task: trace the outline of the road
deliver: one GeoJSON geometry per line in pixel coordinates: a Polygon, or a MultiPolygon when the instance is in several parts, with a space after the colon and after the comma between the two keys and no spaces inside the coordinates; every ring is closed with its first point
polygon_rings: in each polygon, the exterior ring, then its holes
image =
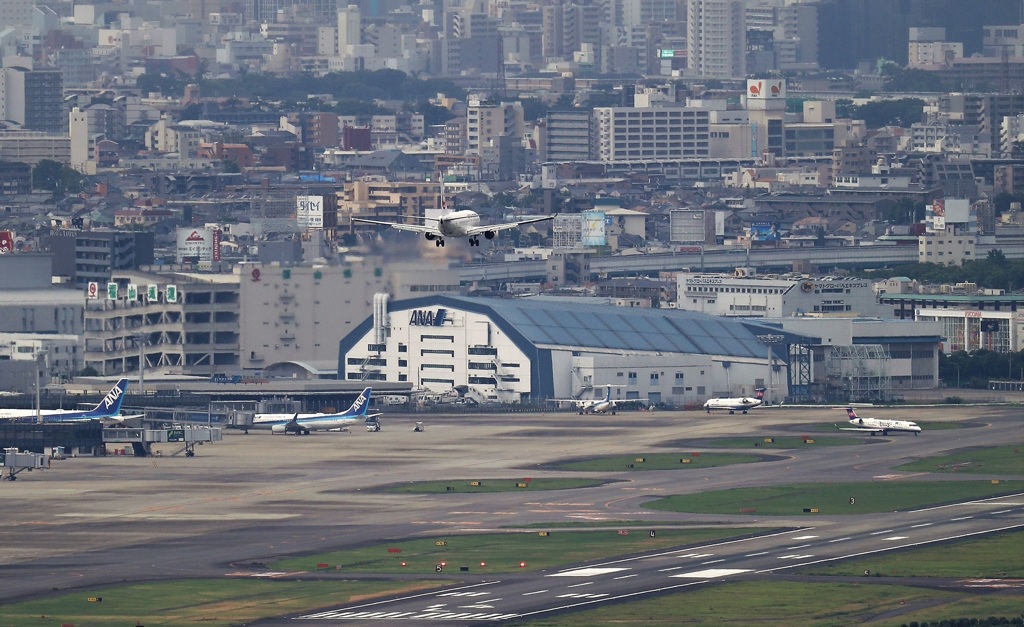
{"type": "MultiPolygon", "coordinates": [[[[878,417],[963,423],[964,427],[880,438],[846,433],[866,445],[764,452],[775,461],[705,469],[606,473],[607,485],[568,492],[524,492],[422,496],[389,494],[377,488],[405,481],[427,479],[471,480],[504,477],[593,476],[549,469],[551,463],[569,458],[701,450],[700,439],[728,435],[799,435],[806,425],[842,421],[842,410],[773,408],[742,415],[707,415],[701,412],[632,412],[611,416],[578,416],[570,413],[386,418],[384,431],[316,434],[308,437],[230,434],[223,443],[198,448],[196,457],[72,459],[54,463],[54,468],[0,484],[0,519],[7,540],[0,547],[0,603],[41,597],[65,590],[118,582],[224,576],[285,555],[326,551],[366,542],[549,523],[630,520],[706,522],[791,530],[729,543],[692,547],[608,563],[575,566],[564,572],[521,573],[495,578],[446,572],[442,576],[464,582],[453,588],[371,606],[337,608],[320,617],[379,625],[384,612],[383,623],[493,622],[507,615],[530,616],[728,578],[749,577],[876,550],[889,550],[1024,524],[1024,497],[877,515],[764,517],[678,514],[645,510],[640,505],[651,497],[708,490],[814,481],[843,481],[1017,478],[972,475],[912,476],[891,469],[904,462],[968,447],[1019,441],[1019,408],[940,407],[877,410],[878,417]],[[427,422],[423,433],[412,432],[415,419],[427,422]]],[[[286,624],[325,624],[312,618],[286,624]]]]}

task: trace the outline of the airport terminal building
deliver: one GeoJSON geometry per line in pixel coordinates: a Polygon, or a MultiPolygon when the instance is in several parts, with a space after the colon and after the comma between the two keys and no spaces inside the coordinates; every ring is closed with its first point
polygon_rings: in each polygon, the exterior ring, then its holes
{"type": "Polygon", "coordinates": [[[712,396],[751,395],[755,387],[771,387],[774,399],[788,396],[790,383],[789,356],[794,348],[814,340],[749,320],[732,319],[669,309],[627,308],[554,298],[495,299],[458,297],[438,295],[392,302],[381,294],[375,301],[373,313],[340,342],[338,376],[341,380],[401,382],[440,393],[465,385],[475,399],[507,403],[534,402],[554,398],[590,398],[603,396],[607,385],[612,385],[613,399],[647,399],[647,403],[698,404],[712,396]],[[758,341],[771,334],[773,346],[758,341]],[[769,351],[771,355],[771,382],[769,386],[769,351]]]}

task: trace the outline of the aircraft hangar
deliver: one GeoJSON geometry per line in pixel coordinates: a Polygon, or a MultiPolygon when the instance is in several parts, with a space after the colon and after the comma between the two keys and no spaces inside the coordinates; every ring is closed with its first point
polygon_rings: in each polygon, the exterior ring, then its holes
{"type": "MultiPolygon", "coordinates": [[[[770,387],[770,398],[785,399],[793,383],[790,362],[797,356],[810,353],[801,348],[818,340],[751,321],[670,309],[629,308],[562,298],[534,297],[515,299],[462,297],[438,295],[391,302],[385,295],[377,295],[373,313],[339,343],[338,379],[350,381],[400,382],[441,394],[461,387],[472,400],[508,403],[538,403],[550,398],[601,398],[610,384],[613,399],[646,399],[649,404],[668,403],[679,406],[699,404],[711,396],[751,395],[757,387],[770,387]],[[769,351],[771,355],[771,380],[769,385],[769,351]]],[[[794,368],[798,377],[806,368],[794,368]]]]}

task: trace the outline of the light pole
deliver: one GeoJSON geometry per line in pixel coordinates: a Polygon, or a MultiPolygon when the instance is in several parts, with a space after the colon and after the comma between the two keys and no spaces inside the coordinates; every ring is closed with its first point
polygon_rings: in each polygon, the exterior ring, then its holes
{"type": "Polygon", "coordinates": [[[778,334],[767,334],[756,336],[758,342],[767,347],[767,354],[768,376],[766,380],[765,402],[766,406],[771,404],[772,372],[772,364],[773,360],[772,349],[774,345],[780,344],[785,341],[785,336],[778,334]]]}

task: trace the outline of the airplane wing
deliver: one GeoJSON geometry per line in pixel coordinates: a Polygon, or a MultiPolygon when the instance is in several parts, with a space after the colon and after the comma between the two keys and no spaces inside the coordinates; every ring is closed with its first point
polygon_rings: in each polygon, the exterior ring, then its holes
{"type": "Polygon", "coordinates": [[[516,228],[528,224],[550,220],[555,216],[545,216],[547,217],[533,218],[516,222],[488,225],[483,225],[467,229],[466,234],[470,236],[485,234],[487,232],[497,232],[516,228]]]}
{"type": "Polygon", "coordinates": [[[877,432],[883,430],[880,428],[858,427],[841,427],[836,425],[839,430],[855,431],[866,432],[877,432]]]}
{"type": "Polygon", "coordinates": [[[364,223],[387,226],[394,228],[397,230],[408,231],[420,233],[431,233],[435,235],[442,236],[436,227],[432,226],[412,224],[399,223],[352,217],[352,222],[364,223]]]}

